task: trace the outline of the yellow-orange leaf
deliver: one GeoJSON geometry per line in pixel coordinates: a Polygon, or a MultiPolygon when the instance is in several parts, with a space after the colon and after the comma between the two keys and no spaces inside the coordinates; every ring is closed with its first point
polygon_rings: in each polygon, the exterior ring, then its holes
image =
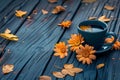
{"type": "Polygon", "coordinates": [[[2,70],[3,73],[5,74],[9,73],[13,71],[14,65],[8,64],[7,65],[3,65],[2,70]]]}
{"type": "Polygon", "coordinates": [[[66,76],[60,72],[53,72],[53,75],[58,78],[64,78],[66,76]]]}
{"type": "Polygon", "coordinates": [[[114,10],[115,7],[109,6],[110,5],[105,5],[104,8],[108,10],[114,10]]]}
{"type": "Polygon", "coordinates": [[[116,50],[120,50],[120,41],[117,40],[114,44],[112,48],[116,50]]]}
{"type": "Polygon", "coordinates": [[[94,20],[98,17],[89,17],[88,20],[94,20]]]}
{"type": "Polygon", "coordinates": [[[96,0],[82,0],[83,3],[91,3],[96,2],[96,0]]]}
{"type": "Polygon", "coordinates": [[[67,75],[67,74],[71,76],[75,76],[75,73],[78,73],[83,71],[83,69],[79,68],[75,68],[73,64],[65,64],[64,66],[64,70],[63,68],[61,72],[63,73],[61,74],[67,75]]]}
{"type": "Polygon", "coordinates": [[[99,69],[105,66],[105,64],[103,63],[99,64],[95,67],[98,69],[99,69]]]}
{"type": "Polygon", "coordinates": [[[8,33],[8,34],[12,32],[7,28],[4,33],[8,33]]]}
{"type": "Polygon", "coordinates": [[[44,14],[48,14],[48,11],[43,9],[42,10],[43,15],[44,14]]]}
{"type": "Polygon", "coordinates": [[[105,15],[102,16],[97,19],[100,21],[106,22],[108,22],[112,19],[106,17],[105,15]]]}
{"type": "Polygon", "coordinates": [[[39,80],[52,80],[50,76],[42,75],[44,76],[40,76],[39,80]]]}
{"type": "MultiPolygon", "coordinates": [[[[113,44],[112,49],[119,50],[120,50],[120,41],[116,40],[117,41],[113,44]]],[[[107,38],[105,39],[105,43],[112,43],[114,41],[114,37],[113,36],[109,38],[107,38]]]]}
{"type": "Polygon", "coordinates": [[[66,69],[70,69],[74,67],[74,65],[72,64],[65,64],[64,67],[66,69]]]}
{"type": "Polygon", "coordinates": [[[27,14],[27,11],[17,10],[16,11],[15,15],[18,17],[22,17],[27,14]]]}
{"type": "Polygon", "coordinates": [[[55,3],[59,0],[49,0],[47,1],[51,3],[55,3]]]}
{"type": "Polygon", "coordinates": [[[114,41],[114,37],[113,36],[109,38],[107,38],[105,39],[105,43],[112,43],[114,41]]]}
{"type": "Polygon", "coordinates": [[[19,40],[17,36],[12,34],[4,33],[0,33],[0,37],[4,38],[8,40],[17,41],[19,40]]]}
{"type": "Polygon", "coordinates": [[[52,11],[53,14],[57,14],[66,10],[65,9],[63,6],[56,6],[52,11]]]}

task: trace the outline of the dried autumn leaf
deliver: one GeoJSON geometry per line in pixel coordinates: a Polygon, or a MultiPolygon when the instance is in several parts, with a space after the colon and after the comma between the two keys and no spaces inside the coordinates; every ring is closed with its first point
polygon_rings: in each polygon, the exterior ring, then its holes
{"type": "Polygon", "coordinates": [[[114,44],[112,48],[116,50],[120,50],[120,41],[117,40],[114,44]]]}
{"type": "Polygon", "coordinates": [[[98,17],[89,17],[88,20],[94,20],[98,17]]]}
{"type": "MultiPolygon", "coordinates": [[[[113,44],[112,49],[119,50],[120,50],[120,41],[116,40],[117,41],[113,44]]],[[[105,39],[105,43],[112,43],[114,41],[114,37],[113,36],[109,38],[107,38],[105,39]]]]}
{"type": "Polygon", "coordinates": [[[106,22],[108,22],[112,19],[106,17],[105,15],[102,16],[97,19],[100,21],[106,22]]]}
{"type": "Polygon", "coordinates": [[[114,10],[115,7],[109,6],[110,5],[105,5],[104,8],[108,10],[114,10]]]}
{"type": "Polygon", "coordinates": [[[17,36],[12,34],[4,33],[0,33],[0,37],[4,38],[8,40],[17,41],[19,40],[17,36]]]}
{"type": "Polygon", "coordinates": [[[7,65],[3,65],[2,70],[3,73],[5,74],[9,73],[13,71],[14,65],[8,64],[7,65]]]}
{"type": "Polygon", "coordinates": [[[78,73],[83,71],[84,70],[80,68],[76,68],[72,65],[74,64],[65,64],[64,66],[64,70],[63,68],[61,72],[63,73],[61,74],[67,75],[67,74],[71,76],[75,76],[75,73],[78,73]]]}
{"type": "Polygon", "coordinates": [[[71,26],[72,22],[68,20],[66,21],[64,21],[57,25],[60,26],[61,26],[65,28],[69,28],[71,26]]]}
{"type": "Polygon", "coordinates": [[[39,80],[52,80],[50,76],[42,75],[44,76],[40,76],[39,80]]]}
{"type": "Polygon", "coordinates": [[[49,0],[47,1],[51,3],[55,3],[59,0],[49,0]]]}
{"type": "Polygon", "coordinates": [[[91,3],[96,2],[96,0],[82,0],[83,3],[91,3]]]}
{"type": "Polygon", "coordinates": [[[70,69],[74,67],[74,65],[72,64],[65,64],[64,67],[66,69],[70,69]]]}
{"type": "Polygon", "coordinates": [[[42,10],[43,15],[44,14],[48,14],[48,11],[43,9],[42,10]]]}
{"type": "Polygon", "coordinates": [[[95,67],[98,69],[102,68],[102,66],[103,68],[105,64],[103,63],[99,64],[95,67]]]}
{"type": "Polygon", "coordinates": [[[8,34],[12,32],[8,29],[6,29],[4,33],[8,33],[8,34]]]}
{"type": "Polygon", "coordinates": [[[27,11],[17,10],[16,11],[15,15],[18,17],[22,17],[27,14],[27,11]]]}
{"type": "Polygon", "coordinates": [[[105,43],[112,43],[114,41],[114,37],[113,36],[109,38],[107,38],[105,39],[105,43]]]}
{"type": "Polygon", "coordinates": [[[67,74],[71,76],[75,76],[75,73],[70,71],[66,69],[62,69],[61,73],[62,71],[62,74],[67,75],[67,74]]]}
{"type": "Polygon", "coordinates": [[[57,14],[66,10],[65,9],[63,6],[56,6],[52,11],[53,14],[57,14]]]}
{"type": "Polygon", "coordinates": [[[58,78],[64,78],[66,76],[60,72],[53,72],[53,75],[58,78]]]}

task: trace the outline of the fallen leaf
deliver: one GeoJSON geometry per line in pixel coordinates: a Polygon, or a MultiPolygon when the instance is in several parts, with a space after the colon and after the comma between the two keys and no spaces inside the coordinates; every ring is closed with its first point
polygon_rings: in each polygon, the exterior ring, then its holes
{"type": "Polygon", "coordinates": [[[17,13],[14,14],[18,17],[22,17],[27,14],[27,11],[18,10],[14,11],[17,13]]]}
{"type": "MultiPolygon", "coordinates": [[[[112,47],[112,49],[119,50],[120,50],[120,41],[116,40],[112,47]]],[[[109,38],[107,38],[105,39],[105,43],[112,43],[114,41],[114,37],[113,36],[109,38]]]]}
{"type": "Polygon", "coordinates": [[[84,70],[80,68],[76,68],[72,65],[74,64],[65,64],[64,67],[61,72],[63,73],[61,74],[67,75],[67,74],[71,76],[75,76],[75,73],[78,73],[83,71],[84,70]]]}
{"type": "Polygon", "coordinates": [[[4,33],[8,33],[8,34],[12,32],[7,28],[4,33]]]}
{"type": "Polygon", "coordinates": [[[42,75],[44,76],[40,76],[39,80],[52,80],[50,76],[42,75]]]}
{"type": "Polygon", "coordinates": [[[74,67],[74,65],[72,64],[65,64],[64,67],[66,69],[70,69],[74,67]]]}
{"type": "Polygon", "coordinates": [[[49,0],[47,1],[51,3],[55,3],[59,0],[49,0]]]}
{"type": "Polygon", "coordinates": [[[60,72],[53,72],[53,75],[58,78],[64,78],[66,76],[60,72]]]}
{"type": "Polygon", "coordinates": [[[114,10],[116,8],[108,5],[105,5],[104,8],[108,10],[114,10]]]}
{"type": "Polygon", "coordinates": [[[69,28],[71,26],[72,22],[70,20],[64,21],[57,25],[65,28],[69,28]]]}
{"type": "Polygon", "coordinates": [[[97,17],[89,17],[88,20],[93,20],[97,19],[97,17]]]}
{"type": "Polygon", "coordinates": [[[13,71],[14,65],[8,64],[7,65],[3,65],[2,70],[3,73],[5,74],[9,73],[13,71]]]}
{"type": "Polygon", "coordinates": [[[103,68],[105,64],[103,63],[99,64],[95,67],[98,69],[102,68],[102,66],[103,68]]]}
{"type": "Polygon", "coordinates": [[[27,19],[31,19],[31,16],[28,16],[27,19]]]}
{"type": "Polygon", "coordinates": [[[96,0],[82,0],[83,3],[91,3],[96,2],[96,0]]]}
{"type": "Polygon", "coordinates": [[[108,22],[112,19],[106,17],[105,15],[102,16],[97,19],[100,21],[106,22],[108,22]]]}
{"type": "Polygon", "coordinates": [[[42,10],[43,15],[44,14],[48,14],[48,11],[43,9],[42,10]]]}
{"type": "Polygon", "coordinates": [[[36,8],[34,11],[33,9],[33,14],[35,14],[35,16],[38,12],[38,10],[36,8]]]}
{"type": "Polygon", "coordinates": [[[112,43],[114,41],[114,37],[113,36],[109,38],[107,38],[105,39],[105,43],[112,43]]]}
{"type": "Polygon", "coordinates": [[[57,14],[66,10],[65,9],[63,6],[56,6],[52,11],[53,14],[57,14]]]}
{"type": "Polygon", "coordinates": [[[19,40],[17,36],[12,34],[4,33],[0,33],[0,37],[4,38],[8,40],[17,41],[19,40]]]}
{"type": "Polygon", "coordinates": [[[116,41],[113,46],[112,49],[119,50],[120,50],[120,41],[116,40],[116,41]]]}

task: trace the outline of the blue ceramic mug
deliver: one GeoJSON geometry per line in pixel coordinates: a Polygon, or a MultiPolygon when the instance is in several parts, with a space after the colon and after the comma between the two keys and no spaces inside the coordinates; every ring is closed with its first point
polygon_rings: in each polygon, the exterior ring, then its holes
{"type": "MultiPolygon", "coordinates": [[[[88,21],[84,21],[80,23],[77,27],[78,28],[78,32],[83,36],[86,44],[90,44],[89,45],[94,47],[94,49],[99,51],[100,48],[101,49],[102,46],[107,46],[112,47],[112,46],[115,42],[117,38],[115,33],[113,32],[107,32],[108,26],[105,22],[103,22],[96,20],[86,20],[88,21]],[[112,36],[115,37],[114,38],[114,41],[111,43],[106,43],[108,44],[104,43],[105,39],[105,38],[112,36]],[[80,27],[82,26],[90,26],[90,31],[88,31],[82,30],[80,27]]],[[[100,52],[104,52],[102,51],[100,51],[100,52]]]]}

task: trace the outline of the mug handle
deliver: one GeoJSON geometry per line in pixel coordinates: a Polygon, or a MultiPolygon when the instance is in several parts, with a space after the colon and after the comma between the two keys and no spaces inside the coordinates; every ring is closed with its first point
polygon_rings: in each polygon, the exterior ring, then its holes
{"type": "Polygon", "coordinates": [[[110,43],[104,43],[104,46],[111,46],[115,43],[117,39],[117,35],[113,32],[107,32],[106,35],[105,39],[106,38],[110,37],[108,36],[113,36],[114,38],[114,40],[110,43]]]}

